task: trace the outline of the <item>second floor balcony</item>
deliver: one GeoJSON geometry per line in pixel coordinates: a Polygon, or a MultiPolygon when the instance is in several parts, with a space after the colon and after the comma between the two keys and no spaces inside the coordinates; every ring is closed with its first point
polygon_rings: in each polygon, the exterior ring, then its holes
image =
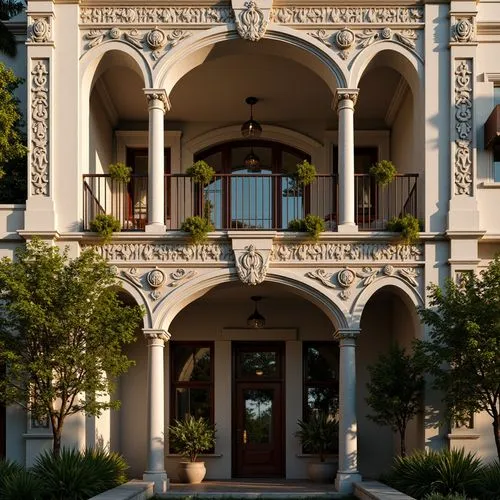
{"type": "MultiPolygon", "coordinates": [[[[165,174],[164,179],[164,219],[168,230],[180,230],[183,220],[194,215],[208,215],[217,230],[287,230],[289,222],[296,218],[302,218],[309,213],[320,216],[324,220],[326,231],[336,231],[339,209],[339,192],[337,175],[319,173],[314,182],[305,188],[297,185],[293,177],[289,175],[260,172],[247,173],[217,174],[208,186],[202,187],[196,184],[185,174],[165,174]]],[[[88,232],[92,220],[100,213],[111,214],[119,220],[123,231],[142,231],[148,223],[148,176],[134,175],[128,185],[114,179],[106,174],[89,174],[83,176],[83,229],[88,232]]],[[[355,220],[360,230],[382,231],[386,229],[387,223],[391,218],[406,214],[418,216],[417,201],[418,174],[399,174],[388,186],[379,186],[369,174],[356,174],[354,179],[355,191],[355,220]]]]}

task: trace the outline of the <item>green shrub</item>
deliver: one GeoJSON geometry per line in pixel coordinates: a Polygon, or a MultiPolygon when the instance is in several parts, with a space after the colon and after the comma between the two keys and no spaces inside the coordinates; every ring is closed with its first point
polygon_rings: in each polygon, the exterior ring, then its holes
{"type": "Polygon", "coordinates": [[[500,462],[496,461],[483,467],[481,471],[480,478],[479,497],[483,500],[496,500],[500,499],[500,462]]]}
{"type": "Polygon", "coordinates": [[[204,161],[201,160],[196,162],[190,167],[186,170],[186,174],[191,177],[194,183],[200,184],[203,186],[207,185],[211,182],[215,175],[215,170],[204,161]]]}
{"type": "Polygon", "coordinates": [[[181,226],[182,231],[190,233],[191,237],[191,240],[194,244],[203,242],[206,239],[208,232],[214,231],[214,227],[210,220],[204,217],[196,216],[191,216],[184,220],[181,226]]]}
{"type": "Polygon", "coordinates": [[[421,223],[417,218],[410,214],[406,214],[399,217],[395,217],[390,220],[387,224],[387,230],[393,232],[401,232],[400,242],[404,244],[413,244],[418,241],[419,235],[420,230],[421,232],[421,223]]]}
{"type": "Polygon", "coordinates": [[[409,456],[396,458],[392,468],[388,482],[391,486],[405,493],[418,499],[422,499],[429,495],[437,493],[444,495],[462,495],[468,498],[476,498],[480,489],[482,465],[480,460],[471,453],[466,454],[463,449],[459,450],[454,449],[437,452],[429,452],[419,451],[409,456]]]}
{"type": "Polygon", "coordinates": [[[369,171],[370,175],[374,178],[377,184],[384,186],[392,182],[397,174],[397,170],[392,162],[387,160],[382,160],[372,165],[369,171]]]}
{"type": "Polygon", "coordinates": [[[20,467],[19,469],[14,471],[1,479],[0,494],[0,500],[41,500],[46,498],[45,492],[46,488],[44,482],[34,474],[20,467]]]}
{"type": "Polygon", "coordinates": [[[109,214],[99,214],[90,224],[91,231],[96,232],[102,239],[104,243],[109,241],[113,233],[121,230],[121,226],[120,221],[113,216],[109,214]]]}
{"type": "Polygon", "coordinates": [[[288,227],[289,230],[297,232],[308,232],[314,240],[318,239],[321,232],[325,231],[325,223],[323,219],[316,215],[308,214],[302,219],[293,219],[289,222],[288,227]]]}
{"type": "Polygon", "coordinates": [[[297,164],[295,174],[294,172],[293,177],[297,185],[304,187],[310,185],[315,179],[317,175],[315,165],[311,164],[306,160],[302,162],[297,164]]]}
{"type": "Polygon", "coordinates": [[[174,420],[174,423],[168,427],[169,443],[173,450],[188,458],[191,462],[195,462],[198,454],[211,449],[215,446],[215,428],[207,421],[201,417],[198,419],[188,414],[183,420],[174,420]]]}
{"type": "Polygon", "coordinates": [[[125,471],[127,467],[125,461],[120,455],[100,450],[87,450],[83,453],[72,449],[62,449],[59,457],[55,457],[51,452],[46,452],[38,458],[33,469],[33,473],[44,485],[44,490],[50,492],[49,500],[85,500],[125,482],[125,471]]]}
{"type": "Polygon", "coordinates": [[[118,181],[122,182],[126,184],[130,182],[132,170],[132,168],[127,166],[121,162],[117,162],[109,165],[108,170],[111,178],[118,181]]]}
{"type": "Polygon", "coordinates": [[[338,421],[331,416],[323,412],[315,412],[306,420],[299,419],[297,422],[299,428],[294,435],[299,438],[305,452],[318,454],[321,462],[325,461],[327,453],[334,449],[338,441],[338,421]]]}

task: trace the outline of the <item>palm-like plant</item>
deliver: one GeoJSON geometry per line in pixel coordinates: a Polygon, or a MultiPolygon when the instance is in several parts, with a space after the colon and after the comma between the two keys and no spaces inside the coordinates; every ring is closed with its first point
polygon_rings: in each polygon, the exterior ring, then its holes
{"type": "Polygon", "coordinates": [[[299,429],[295,434],[300,440],[305,450],[309,452],[318,454],[321,462],[325,462],[326,454],[334,447],[338,439],[338,422],[335,418],[328,414],[323,412],[315,412],[306,420],[298,420],[299,429]]]}
{"type": "Polygon", "coordinates": [[[24,7],[24,2],[17,0],[0,0],[0,52],[2,52],[9,56],[14,57],[17,52],[15,37],[3,22],[8,20],[22,11],[24,7]]]}
{"type": "Polygon", "coordinates": [[[173,449],[189,459],[190,462],[195,462],[199,454],[205,451],[212,449],[215,445],[215,429],[204,417],[197,418],[187,414],[183,420],[175,420],[173,424],[169,426],[168,431],[170,444],[173,449]]]}

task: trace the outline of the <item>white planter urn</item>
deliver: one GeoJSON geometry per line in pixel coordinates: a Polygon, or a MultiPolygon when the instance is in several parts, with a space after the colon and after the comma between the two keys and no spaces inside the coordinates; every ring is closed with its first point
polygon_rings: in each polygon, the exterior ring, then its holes
{"type": "Polygon", "coordinates": [[[196,484],[202,482],[206,474],[205,462],[180,462],[177,469],[180,481],[185,483],[196,484]]]}

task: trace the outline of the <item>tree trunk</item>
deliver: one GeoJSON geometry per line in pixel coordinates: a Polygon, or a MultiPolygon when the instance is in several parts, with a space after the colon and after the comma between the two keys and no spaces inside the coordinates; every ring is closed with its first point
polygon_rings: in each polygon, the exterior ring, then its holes
{"type": "Polygon", "coordinates": [[[406,457],[406,446],[405,439],[406,427],[403,427],[399,429],[400,437],[400,451],[401,457],[406,457]]]}
{"type": "Polygon", "coordinates": [[[54,457],[58,458],[60,456],[61,444],[62,428],[59,424],[59,426],[54,426],[52,427],[53,433],[53,453],[54,457]]]}
{"type": "Polygon", "coordinates": [[[495,411],[495,415],[493,421],[494,436],[498,459],[499,459],[500,462],[500,415],[498,415],[495,411]]]}

